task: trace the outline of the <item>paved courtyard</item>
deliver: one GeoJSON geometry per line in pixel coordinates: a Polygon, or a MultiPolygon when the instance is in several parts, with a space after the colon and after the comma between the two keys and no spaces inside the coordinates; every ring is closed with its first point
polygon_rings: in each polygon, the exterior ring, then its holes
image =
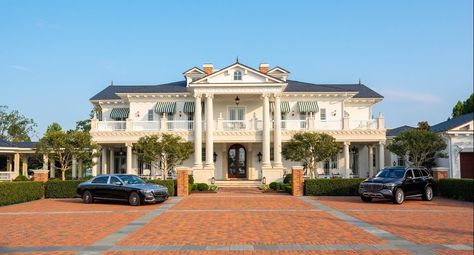
{"type": "Polygon", "coordinates": [[[389,202],[362,203],[358,197],[293,197],[286,194],[272,193],[263,194],[257,190],[240,190],[224,189],[216,194],[193,194],[186,198],[172,198],[161,204],[132,207],[125,204],[102,203],[84,204],[78,199],[42,200],[10,206],[0,207],[0,252],[12,254],[193,254],[364,254],[473,254],[473,204],[438,198],[431,202],[426,202],[416,199],[408,200],[402,205],[394,205],[389,202]]]}

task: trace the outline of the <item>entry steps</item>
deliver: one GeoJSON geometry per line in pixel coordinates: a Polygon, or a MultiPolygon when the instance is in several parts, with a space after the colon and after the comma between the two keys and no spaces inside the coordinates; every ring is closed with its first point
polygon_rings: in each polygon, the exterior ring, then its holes
{"type": "Polygon", "coordinates": [[[255,188],[260,186],[261,185],[261,181],[259,180],[216,180],[215,183],[219,188],[223,187],[242,188],[255,188]]]}

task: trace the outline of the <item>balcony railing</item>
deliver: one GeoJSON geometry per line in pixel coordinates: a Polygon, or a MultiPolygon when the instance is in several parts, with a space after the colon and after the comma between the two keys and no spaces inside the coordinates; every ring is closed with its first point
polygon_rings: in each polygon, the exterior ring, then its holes
{"type": "MultiPolygon", "coordinates": [[[[190,120],[170,120],[162,119],[159,121],[136,121],[132,120],[122,121],[97,121],[93,122],[93,131],[161,131],[186,130],[190,131],[194,130],[194,121],[190,120]]],[[[346,118],[343,120],[332,120],[322,121],[311,118],[304,120],[281,120],[281,126],[282,130],[356,130],[379,129],[384,129],[383,119],[359,120],[350,120],[346,118]]],[[[224,130],[228,131],[243,130],[263,130],[263,121],[258,119],[242,120],[224,120],[220,118],[214,121],[214,130],[224,130]]],[[[206,130],[205,119],[202,123],[202,131],[206,130]]],[[[273,121],[269,127],[274,128],[273,121]]]]}
{"type": "Polygon", "coordinates": [[[13,172],[4,171],[0,171],[0,181],[10,181],[15,177],[15,173],[13,172]]]}

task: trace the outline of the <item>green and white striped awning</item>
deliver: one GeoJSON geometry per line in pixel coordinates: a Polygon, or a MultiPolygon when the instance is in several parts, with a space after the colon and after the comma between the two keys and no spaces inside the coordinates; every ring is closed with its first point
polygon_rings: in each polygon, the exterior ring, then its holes
{"type": "Polygon", "coordinates": [[[300,101],[302,102],[297,102],[298,107],[299,111],[300,112],[304,113],[309,112],[313,112],[315,113],[319,111],[319,109],[318,105],[316,101],[300,101]]]}
{"type": "Polygon", "coordinates": [[[176,102],[158,102],[155,107],[155,112],[158,113],[175,113],[176,107],[176,102]]]}
{"type": "MultiPolygon", "coordinates": [[[[281,101],[283,102],[280,102],[280,107],[281,113],[289,113],[290,111],[290,107],[289,102],[285,101],[281,101]]],[[[275,108],[274,104],[275,104],[274,102],[270,102],[270,112],[274,112],[274,108],[275,108]]]]}
{"type": "MultiPolygon", "coordinates": [[[[195,111],[195,102],[185,102],[183,109],[183,113],[194,113],[195,111]]],[[[201,111],[204,112],[204,102],[201,102],[201,111]]]]}
{"type": "Polygon", "coordinates": [[[110,118],[116,120],[126,119],[128,118],[130,109],[128,108],[113,108],[110,114],[110,118]]]}

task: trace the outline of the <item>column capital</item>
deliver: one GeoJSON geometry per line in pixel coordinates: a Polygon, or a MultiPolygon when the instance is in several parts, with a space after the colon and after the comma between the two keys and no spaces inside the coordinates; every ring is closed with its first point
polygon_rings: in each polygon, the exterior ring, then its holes
{"type": "Polygon", "coordinates": [[[348,146],[352,143],[350,142],[347,141],[343,142],[343,144],[348,146]]]}
{"type": "Polygon", "coordinates": [[[280,99],[282,95],[281,93],[274,93],[273,96],[275,99],[278,98],[280,99]]]}
{"type": "Polygon", "coordinates": [[[384,146],[386,145],[386,141],[379,141],[379,145],[384,146]]]}
{"type": "Polygon", "coordinates": [[[210,93],[206,93],[205,97],[206,95],[206,98],[211,99],[213,99],[214,95],[215,94],[210,93]]]}
{"type": "Polygon", "coordinates": [[[129,147],[133,147],[133,143],[132,142],[128,142],[124,144],[126,145],[124,146],[129,147]]]}
{"type": "Polygon", "coordinates": [[[267,93],[263,93],[261,96],[262,99],[268,98],[267,99],[271,96],[267,93]]]}
{"type": "Polygon", "coordinates": [[[202,94],[198,93],[196,93],[192,96],[197,99],[201,99],[202,98],[202,94]]]}

